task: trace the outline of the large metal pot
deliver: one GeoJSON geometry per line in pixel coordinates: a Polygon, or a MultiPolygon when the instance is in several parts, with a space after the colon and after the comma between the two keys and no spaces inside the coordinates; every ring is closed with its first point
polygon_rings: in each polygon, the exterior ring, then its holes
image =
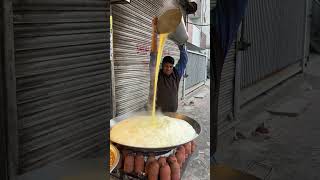
{"type": "MultiPolygon", "coordinates": [[[[128,146],[114,142],[110,139],[110,141],[114,144],[116,144],[125,149],[134,150],[132,151],[138,152],[147,153],[151,152],[156,153],[166,152],[171,150],[183,144],[177,144],[173,146],[157,148],[136,147],[132,146],[128,146]]],[[[198,137],[200,135],[201,131],[201,127],[199,123],[195,120],[187,116],[181,114],[169,112],[167,113],[163,113],[163,115],[179,119],[183,120],[189,123],[194,129],[198,136],[195,136],[191,141],[198,137]]],[[[111,127],[115,124],[135,115],[147,115],[151,113],[149,112],[141,112],[137,113],[132,113],[121,116],[115,118],[110,121],[110,125],[111,127]]]]}

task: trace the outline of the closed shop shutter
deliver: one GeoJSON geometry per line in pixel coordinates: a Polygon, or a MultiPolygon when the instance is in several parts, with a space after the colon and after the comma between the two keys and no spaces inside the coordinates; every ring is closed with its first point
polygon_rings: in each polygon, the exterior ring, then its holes
{"type": "Polygon", "coordinates": [[[303,43],[305,23],[305,4],[306,0],[263,0],[259,1],[248,1],[248,5],[244,23],[245,27],[244,35],[246,40],[252,44],[247,51],[241,52],[241,87],[242,89],[246,88],[291,65],[301,61],[303,57],[304,45],[303,43]]]}
{"type": "MultiPolygon", "coordinates": [[[[164,6],[167,1],[163,0],[148,0],[144,1],[133,1],[129,4],[122,4],[112,5],[113,29],[113,44],[115,79],[116,115],[121,115],[130,112],[139,110],[143,108],[147,102],[149,91],[150,74],[148,68],[150,59],[149,55],[150,51],[152,25],[152,18],[161,14],[164,6]]],[[[168,40],[164,49],[164,55],[169,55],[175,58],[176,63],[179,58],[179,48],[170,40],[168,40]]],[[[180,87],[179,95],[181,98],[181,85],[180,87]]]]}
{"type": "Polygon", "coordinates": [[[107,141],[106,132],[108,121],[112,117],[111,100],[110,56],[109,51],[110,47],[109,26],[109,1],[97,0],[93,1],[75,0],[56,1],[48,0],[19,1],[15,0],[13,5],[14,23],[16,78],[19,133],[19,164],[20,172],[25,172],[42,166],[51,162],[88,155],[104,147],[107,141]]]}
{"type": "Polygon", "coordinates": [[[219,102],[219,107],[218,105],[219,111],[219,120],[218,125],[222,124],[221,121],[225,121],[226,116],[230,113],[233,113],[234,93],[234,86],[235,68],[235,64],[236,56],[235,58],[236,52],[235,47],[235,43],[233,43],[232,46],[228,52],[224,63],[222,72],[221,77],[220,87],[219,102]]]}

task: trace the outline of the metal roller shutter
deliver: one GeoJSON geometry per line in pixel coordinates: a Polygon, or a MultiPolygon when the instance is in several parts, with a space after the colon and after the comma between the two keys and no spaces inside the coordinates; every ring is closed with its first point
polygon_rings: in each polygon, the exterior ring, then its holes
{"type": "Polygon", "coordinates": [[[106,132],[108,125],[108,120],[112,118],[111,101],[110,54],[109,19],[109,1],[99,0],[90,1],[78,0],[55,1],[51,0],[27,0],[23,1],[15,0],[13,4],[16,72],[18,117],[19,129],[19,166],[20,172],[25,172],[52,162],[87,155],[104,147],[107,141],[106,132]]]}
{"type": "MultiPolygon", "coordinates": [[[[148,0],[144,1],[133,1],[129,4],[119,5],[112,5],[113,29],[113,47],[114,57],[115,83],[116,115],[119,115],[142,109],[146,104],[149,91],[149,84],[150,80],[149,67],[148,69],[150,58],[149,56],[151,40],[151,24],[153,16],[158,16],[162,13],[162,9],[167,1],[163,0],[148,0]]],[[[172,41],[168,40],[164,49],[164,55],[170,55],[174,57],[177,62],[179,58],[179,51],[176,45],[172,41]]],[[[180,85],[179,96],[181,98],[181,87],[180,85]]]]}
{"type": "Polygon", "coordinates": [[[219,101],[219,107],[218,105],[219,111],[219,120],[218,125],[222,124],[219,122],[224,121],[226,117],[229,113],[233,113],[234,99],[234,86],[235,68],[235,64],[236,56],[235,58],[236,53],[235,44],[234,42],[228,53],[225,60],[221,76],[220,88],[219,101]]]}
{"type": "Polygon", "coordinates": [[[304,45],[303,43],[305,23],[305,4],[306,0],[263,0],[259,1],[249,1],[245,18],[245,28],[244,35],[246,40],[252,44],[247,51],[241,52],[241,88],[243,89],[250,86],[274,73],[300,61],[303,57],[304,45]]]}

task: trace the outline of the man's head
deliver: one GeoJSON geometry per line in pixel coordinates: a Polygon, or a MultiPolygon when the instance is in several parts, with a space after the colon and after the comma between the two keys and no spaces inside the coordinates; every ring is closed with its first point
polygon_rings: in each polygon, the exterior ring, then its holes
{"type": "Polygon", "coordinates": [[[166,56],[163,58],[162,65],[162,69],[163,73],[167,75],[167,76],[171,75],[172,71],[173,73],[174,58],[170,56],[166,56]]]}

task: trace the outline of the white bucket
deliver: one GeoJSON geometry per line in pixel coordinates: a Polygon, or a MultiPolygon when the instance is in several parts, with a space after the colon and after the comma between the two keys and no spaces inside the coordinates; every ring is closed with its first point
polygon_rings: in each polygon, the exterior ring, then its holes
{"type": "Polygon", "coordinates": [[[159,17],[158,24],[158,33],[169,33],[169,34],[168,38],[172,40],[177,44],[180,45],[186,43],[188,39],[188,35],[183,18],[181,11],[178,9],[172,9],[165,12],[159,17]]]}
{"type": "Polygon", "coordinates": [[[170,39],[176,43],[176,44],[181,45],[187,42],[188,38],[189,38],[186,28],[183,18],[182,16],[180,24],[177,27],[175,31],[175,32],[170,33],[168,37],[170,39]]]}

